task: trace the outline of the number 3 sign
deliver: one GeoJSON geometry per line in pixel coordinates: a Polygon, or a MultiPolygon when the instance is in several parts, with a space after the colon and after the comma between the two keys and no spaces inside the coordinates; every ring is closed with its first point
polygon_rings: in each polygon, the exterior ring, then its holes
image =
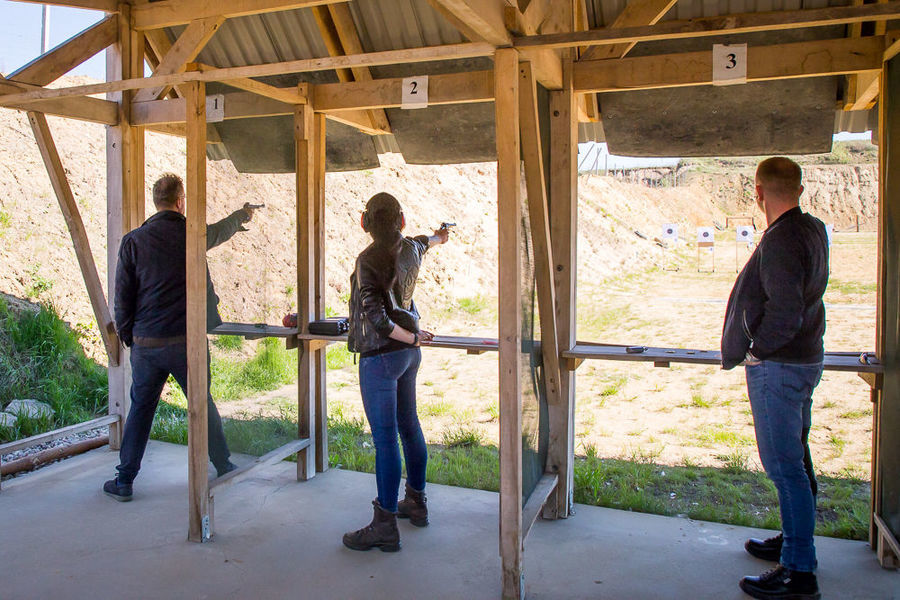
{"type": "Polygon", "coordinates": [[[747,44],[714,44],[712,53],[713,69],[713,85],[728,85],[740,83],[746,83],[747,71],[747,44]]]}
{"type": "Polygon", "coordinates": [[[401,109],[410,109],[427,108],[428,104],[428,76],[406,77],[402,82],[402,86],[401,109]]]}

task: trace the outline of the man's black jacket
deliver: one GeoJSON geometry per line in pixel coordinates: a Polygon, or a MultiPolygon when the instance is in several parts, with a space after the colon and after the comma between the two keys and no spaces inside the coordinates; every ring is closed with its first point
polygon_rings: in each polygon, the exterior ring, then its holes
{"type": "MultiPolygon", "coordinates": [[[[154,214],[142,226],[124,235],[119,251],[115,291],[115,320],[119,335],[126,346],[131,346],[134,336],[153,338],[165,338],[186,335],[186,222],[184,216],[174,211],[165,210],[154,214]]],[[[207,226],[207,249],[220,245],[232,237],[249,218],[245,210],[238,210],[219,222],[207,226]]],[[[217,311],[218,300],[207,268],[207,331],[223,323],[217,311]]]]}
{"type": "Polygon", "coordinates": [[[823,298],[829,276],[829,255],[826,230],[822,222],[797,207],[782,214],[764,233],[758,246],[737,278],[728,302],[721,343],[723,369],[731,369],[743,361],[748,350],[758,359],[801,364],[820,362],[824,356],[823,337],[825,329],[825,312],[823,298]]]}

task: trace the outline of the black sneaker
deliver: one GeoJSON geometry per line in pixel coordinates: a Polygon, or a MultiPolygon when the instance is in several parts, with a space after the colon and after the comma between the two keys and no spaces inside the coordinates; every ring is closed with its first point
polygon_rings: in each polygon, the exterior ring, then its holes
{"type": "Polygon", "coordinates": [[[748,539],[745,543],[745,548],[748,553],[757,558],[768,561],[779,562],[781,558],[781,553],[783,542],[783,534],[779,533],[778,535],[764,540],[753,538],[748,539]]]}
{"type": "Polygon", "coordinates": [[[132,488],[132,484],[126,484],[118,482],[118,476],[115,479],[106,481],[103,486],[103,492],[108,496],[120,502],[126,502],[131,501],[133,492],[132,488]]]}
{"type": "Polygon", "coordinates": [[[229,460],[224,466],[220,467],[216,467],[217,477],[221,477],[226,474],[235,470],[238,469],[238,466],[229,460]]]}
{"type": "Polygon", "coordinates": [[[821,596],[817,583],[816,574],[809,572],[792,571],[779,564],[771,570],[765,572],[759,576],[749,576],[742,578],[739,585],[744,592],[754,598],[762,600],[819,600],[821,596]]]}

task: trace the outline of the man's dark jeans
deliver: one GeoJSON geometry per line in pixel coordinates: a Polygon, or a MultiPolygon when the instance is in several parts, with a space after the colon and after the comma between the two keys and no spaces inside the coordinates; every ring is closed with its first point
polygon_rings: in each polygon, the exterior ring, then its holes
{"type": "Polygon", "coordinates": [[[774,484],[778,493],[784,539],[780,563],[790,570],[809,572],[815,571],[817,564],[813,536],[816,518],[815,507],[815,479],[808,474],[811,466],[806,439],[811,422],[812,394],[822,375],[822,364],[791,364],[765,360],[757,365],[745,367],[746,377],[760,458],[767,474],[774,484]]]}
{"type": "Polygon", "coordinates": [[[362,358],[359,364],[360,386],[365,412],[371,428],[376,452],[376,479],[379,504],[388,511],[396,512],[401,478],[401,459],[397,441],[399,433],[406,462],[408,483],[414,490],[424,491],[427,461],[427,449],[416,411],[416,376],[421,360],[421,350],[413,347],[362,358]]]}
{"type": "MultiPolygon", "coordinates": [[[[151,348],[134,345],[131,352],[132,379],[131,394],[131,406],[126,421],[120,453],[120,463],[117,468],[119,482],[132,483],[139,470],[149,437],[153,420],[163,387],[169,375],[173,376],[183,391],[187,394],[187,361],[186,344],[182,342],[161,347],[151,348]]],[[[226,466],[230,455],[225,438],[220,416],[211,396],[208,391],[208,440],[209,456],[218,471],[226,466]]],[[[209,374],[209,358],[207,358],[208,378],[209,374]]]]}

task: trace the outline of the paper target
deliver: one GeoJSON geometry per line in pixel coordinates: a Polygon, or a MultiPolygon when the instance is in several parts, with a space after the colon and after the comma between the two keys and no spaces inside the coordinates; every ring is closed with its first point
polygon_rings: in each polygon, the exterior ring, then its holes
{"type": "Polygon", "coordinates": [[[715,240],[714,235],[714,228],[710,227],[697,227],[697,243],[714,243],[715,240]]]}
{"type": "Polygon", "coordinates": [[[749,244],[754,242],[754,231],[752,226],[738,226],[736,233],[736,241],[740,243],[745,243],[749,244]]]}
{"type": "Polygon", "coordinates": [[[826,229],[827,243],[830,248],[833,242],[833,236],[834,224],[826,224],[825,227],[826,229]]]}
{"type": "Polygon", "coordinates": [[[664,224],[662,227],[662,239],[678,240],[678,229],[677,225],[673,224],[664,224]]]}

